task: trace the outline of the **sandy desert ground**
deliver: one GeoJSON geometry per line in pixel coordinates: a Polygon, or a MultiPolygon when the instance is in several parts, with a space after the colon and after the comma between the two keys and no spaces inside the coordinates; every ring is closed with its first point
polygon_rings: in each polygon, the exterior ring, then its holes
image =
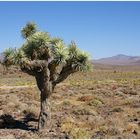
{"type": "Polygon", "coordinates": [[[0,73],[0,138],[84,138],[127,138],[140,138],[140,67],[106,66],[99,65],[95,65],[93,72],[80,72],[70,76],[67,80],[57,86],[55,90],[50,99],[52,120],[52,126],[41,132],[36,132],[39,112],[40,107],[39,96],[39,91],[36,86],[34,78],[23,73],[14,68],[12,68],[3,74],[2,66],[0,73]]]}

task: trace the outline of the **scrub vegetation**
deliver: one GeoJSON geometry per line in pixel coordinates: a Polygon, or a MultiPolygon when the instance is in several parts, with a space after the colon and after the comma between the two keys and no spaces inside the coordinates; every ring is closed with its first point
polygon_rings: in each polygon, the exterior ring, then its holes
{"type": "Polygon", "coordinates": [[[35,78],[24,73],[23,73],[15,67],[10,67],[8,71],[4,75],[2,67],[0,69],[1,73],[0,78],[1,78],[0,83],[0,138],[78,138],[127,138],[125,139],[134,138],[140,138],[140,78],[140,67],[134,67],[120,66],[116,67],[101,65],[93,64],[94,70],[93,72],[79,72],[71,75],[65,80],[61,83],[57,85],[49,99],[51,106],[51,117],[52,125],[46,130],[40,132],[36,131],[38,127],[38,118],[40,107],[40,98],[38,93],[39,91],[36,85],[35,78]]]}

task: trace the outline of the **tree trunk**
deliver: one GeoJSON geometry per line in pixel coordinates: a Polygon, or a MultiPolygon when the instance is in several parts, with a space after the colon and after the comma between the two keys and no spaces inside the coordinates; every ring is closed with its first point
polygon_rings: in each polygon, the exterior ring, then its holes
{"type": "Polygon", "coordinates": [[[46,96],[46,92],[45,91],[43,92],[42,90],[41,95],[40,99],[41,97],[40,101],[41,99],[40,106],[40,112],[38,126],[38,130],[42,130],[42,129],[50,127],[51,123],[51,117],[50,110],[50,106],[48,98],[48,96],[46,96]]]}
{"type": "Polygon", "coordinates": [[[45,128],[49,128],[51,124],[50,106],[49,103],[49,97],[51,94],[53,89],[52,84],[52,82],[50,80],[50,74],[49,70],[45,70],[47,71],[42,71],[44,72],[38,75],[36,75],[36,77],[37,85],[40,91],[41,91],[40,98],[40,112],[38,126],[38,130],[41,130],[45,128]]]}

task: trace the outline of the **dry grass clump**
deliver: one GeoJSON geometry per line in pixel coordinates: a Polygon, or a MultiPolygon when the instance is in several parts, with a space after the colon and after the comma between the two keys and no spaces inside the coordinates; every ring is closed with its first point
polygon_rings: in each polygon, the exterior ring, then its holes
{"type": "Polygon", "coordinates": [[[113,127],[101,126],[99,129],[99,131],[103,133],[106,138],[113,136],[120,135],[120,132],[117,128],[113,127]]]}
{"type": "Polygon", "coordinates": [[[25,109],[27,110],[23,110],[23,114],[26,116],[29,115],[33,118],[38,118],[39,114],[39,108],[34,107],[36,106],[31,106],[27,108],[25,109]]]}
{"type": "Polygon", "coordinates": [[[140,99],[139,98],[129,97],[123,101],[122,104],[123,105],[128,106],[132,108],[139,108],[140,106],[140,99]]]}
{"type": "Polygon", "coordinates": [[[90,132],[83,128],[75,128],[71,130],[69,136],[70,134],[70,138],[73,139],[90,139],[92,135],[91,134],[90,132]]]}
{"type": "Polygon", "coordinates": [[[91,136],[90,132],[81,126],[76,122],[75,123],[74,119],[70,116],[68,117],[62,122],[61,127],[61,131],[67,134],[67,137],[73,139],[87,139],[91,138],[91,136]]]}
{"type": "Polygon", "coordinates": [[[104,104],[103,101],[99,100],[101,99],[96,99],[96,98],[92,100],[88,103],[89,106],[93,106],[97,107],[103,105],[104,104]]]}
{"type": "Polygon", "coordinates": [[[123,135],[127,138],[128,138],[130,134],[135,138],[135,136],[136,136],[140,135],[139,126],[138,125],[133,123],[129,123],[125,128],[123,131],[123,135]]]}
{"type": "Polygon", "coordinates": [[[93,98],[93,96],[89,95],[84,95],[86,96],[82,96],[77,99],[79,101],[88,102],[92,100],[93,98]]]}
{"type": "Polygon", "coordinates": [[[63,106],[70,106],[71,104],[71,102],[67,100],[66,100],[62,102],[63,106]]]}
{"type": "Polygon", "coordinates": [[[110,112],[122,112],[124,110],[120,107],[114,107],[113,110],[112,108],[110,112]]]}
{"type": "Polygon", "coordinates": [[[124,94],[137,95],[138,94],[137,91],[132,88],[127,87],[127,88],[122,89],[122,91],[124,94]]]}
{"type": "Polygon", "coordinates": [[[92,109],[88,107],[80,107],[76,109],[73,111],[73,114],[78,115],[94,115],[92,116],[97,115],[97,112],[92,109]]]}
{"type": "Polygon", "coordinates": [[[77,129],[77,126],[75,124],[71,123],[66,123],[62,125],[62,131],[65,131],[66,135],[67,133],[68,138],[73,139],[90,139],[91,137],[91,136],[90,132],[83,128],[78,127],[77,129]]]}

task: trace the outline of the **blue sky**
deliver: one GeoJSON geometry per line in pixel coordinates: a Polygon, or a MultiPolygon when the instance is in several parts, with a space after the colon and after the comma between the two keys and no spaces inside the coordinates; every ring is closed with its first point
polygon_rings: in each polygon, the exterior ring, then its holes
{"type": "Polygon", "coordinates": [[[24,41],[20,33],[21,28],[29,21],[33,21],[38,24],[41,30],[48,31],[52,36],[57,37],[62,37],[67,44],[72,40],[75,40],[79,48],[88,52],[91,54],[92,58],[99,58],[116,55],[117,54],[124,54],[129,55],[136,56],[140,55],[140,2],[0,2],[0,52],[9,47],[20,47],[24,41]]]}

